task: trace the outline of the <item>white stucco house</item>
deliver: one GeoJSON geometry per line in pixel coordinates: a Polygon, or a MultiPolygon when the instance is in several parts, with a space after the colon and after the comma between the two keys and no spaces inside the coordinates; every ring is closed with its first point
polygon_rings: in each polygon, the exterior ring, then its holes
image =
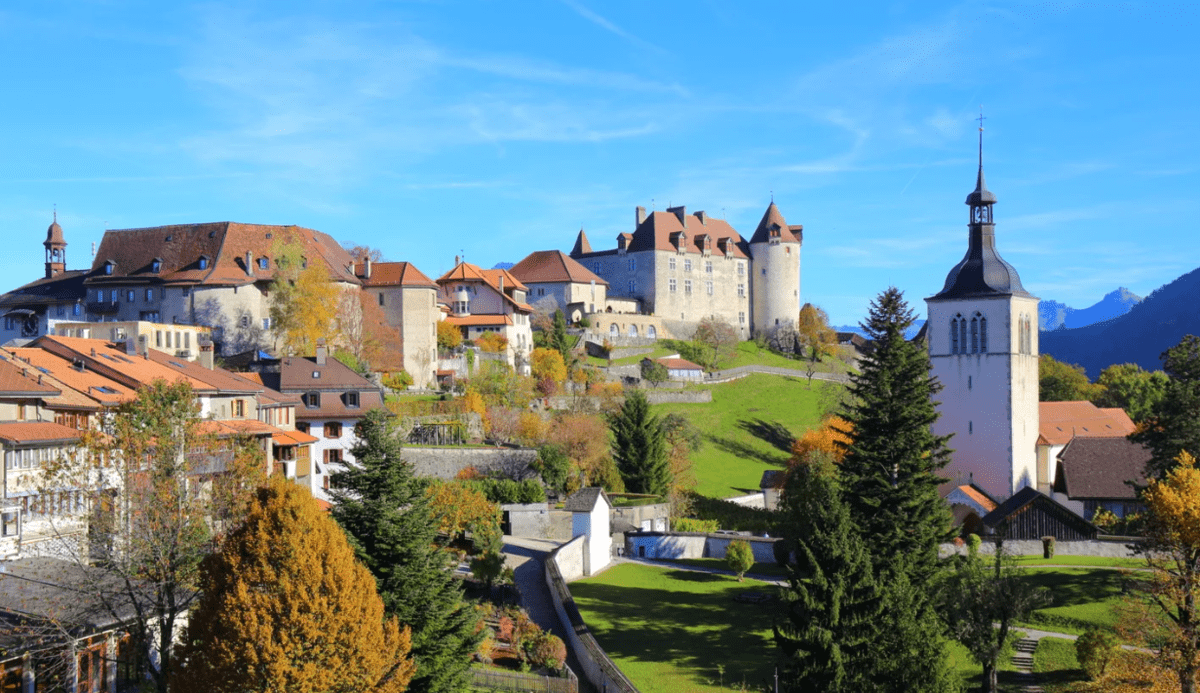
{"type": "Polygon", "coordinates": [[[589,487],[581,489],[566,500],[563,509],[572,512],[572,538],[582,535],[586,537],[583,573],[591,576],[609,564],[611,556],[612,544],[610,525],[610,512],[613,505],[600,487],[589,487]]]}

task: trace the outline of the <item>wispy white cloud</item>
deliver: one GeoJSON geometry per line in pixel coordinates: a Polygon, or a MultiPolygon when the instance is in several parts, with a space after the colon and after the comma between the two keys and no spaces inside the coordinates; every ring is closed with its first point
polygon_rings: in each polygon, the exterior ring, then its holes
{"type": "Polygon", "coordinates": [[[623,39],[642,48],[648,49],[658,52],[664,52],[663,48],[639,38],[575,0],[562,0],[563,4],[570,8],[586,20],[623,39]]]}

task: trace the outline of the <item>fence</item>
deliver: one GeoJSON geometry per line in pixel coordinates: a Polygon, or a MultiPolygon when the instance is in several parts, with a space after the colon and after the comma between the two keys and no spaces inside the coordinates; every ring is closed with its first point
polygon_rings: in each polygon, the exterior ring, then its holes
{"type": "Polygon", "coordinates": [[[567,677],[563,678],[538,675],[529,673],[511,672],[493,669],[471,668],[474,685],[479,688],[502,691],[519,691],[533,693],[578,693],[578,677],[566,666],[567,677]]]}

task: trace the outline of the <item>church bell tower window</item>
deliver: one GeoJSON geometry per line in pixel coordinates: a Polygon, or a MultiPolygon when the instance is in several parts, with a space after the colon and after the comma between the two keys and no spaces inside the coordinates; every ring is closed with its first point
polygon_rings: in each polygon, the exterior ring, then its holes
{"type": "Polygon", "coordinates": [[[979,322],[977,317],[972,317],[970,324],[970,328],[971,342],[970,353],[979,353],[979,322]]]}
{"type": "Polygon", "coordinates": [[[951,354],[958,354],[960,349],[959,336],[959,317],[956,316],[951,320],[950,329],[951,354]]]}

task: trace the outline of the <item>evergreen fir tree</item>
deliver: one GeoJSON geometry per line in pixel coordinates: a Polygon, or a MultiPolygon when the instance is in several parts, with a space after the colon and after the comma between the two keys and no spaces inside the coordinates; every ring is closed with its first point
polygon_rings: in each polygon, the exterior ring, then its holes
{"type": "Polygon", "coordinates": [[[572,359],[570,350],[568,346],[565,317],[561,309],[555,311],[553,318],[551,338],[550,339],[550,347],[558,351],[562,357],[565,364],[571,364],[572,359]]]}
{"type": "Polygon", "coordinates": [[[781,681],[786,691],[827,691],[831,693],[884,690],[877,672],[880,659],[877,644],[881,636],[877,620],[881,607],[879,591],[866,548],[852,526],[848,510],[831,472],[831,464],[801,464],[791,476],[783,497],[784,517],[782,532],[795,546],[795,560],[786,564],[789,587],[785,593],[785,617],[774,626],[774,637],[783,654],[781,681]]]}
{"type": "Polygon", "coordinates": [[[938,494],[938,486],[945,481],[938,473],[949,462],[950,452],[945,446],[948,436],[935,436],[930,428],[939,415],[931,398],[942,387],[930,374],[931,367],[927,354],[903,335],[914,319],[900,291],[892,286],[871,303],[869,320],[863,325],[876,349],[860,363],[860,372],[851,377],[851,400],[842,415],[854,432],[839,470],[852,518],[865,540],[879,573],[903,566],[916,590],[929,594],[930,582],[939,570],[938,543],[950,539],[951,516],[947,505],[938,494]]]}
{"type": "Polygon", "coordinates": [[[331,513],[350,538],[359,558],[374,575],[387,612],[412,628],[412,650],[419,667],[408,690],[423,693],[455,693],[470,688],[469,664],[481,636],[474,633],[476,619],[448,565],[449,555],[435,545],[437,528],[432,519],[423,486],[414,478],[411,466],[401,459],[402,445],[392,432],[387,413],[379,409],[368,412],[355,428],[358,443],[350,450],[355,460],[346,471],[334,475],[336,503],[331,513]]]}
{"type": "Polygon", "coordinates": [[[609,424],[612,435],[612,446],[613,458],[628,491],[635,493],[666,495],[671,488],[671,475],[664,434],[657,417],[652,415],[645,394],[638,389],[628,392],[621,408],[610,417],[609,424]]]}

